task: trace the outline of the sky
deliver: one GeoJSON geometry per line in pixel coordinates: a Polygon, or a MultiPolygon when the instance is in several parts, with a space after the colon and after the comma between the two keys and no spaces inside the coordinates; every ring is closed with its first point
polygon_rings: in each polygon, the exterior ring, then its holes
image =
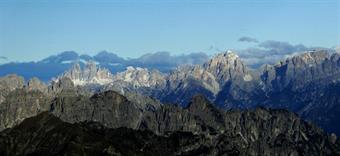
{"type": "Polygon", "coordinates": [[[65,51],[73,50],[81,54],[93,55],[100,51],[105,50],[115,53],[126,58],[135,58],[147,53],[162,51],[167,51],[174,55],[185,54],[195,52],[205,52],[210,55],[221,50],[232,49],[243,49],[248,47],[257,46],[255,41],[260,42],[271,40],[288,42],[295,45],[302,44],[308,47],[312,46],[333,47],[340,44],[340,2],[336,0],[233,0],[226,1],[210,0],[178,0],[164,1],[141,0],[109,1],[99,0],[95,1],[61,0],[56,1],[38,0],[0,0],[0,57],[15,61],[34,61],[65,51]],[[240,42],[241,38],[250,38],[254,40],[240,42]]]}

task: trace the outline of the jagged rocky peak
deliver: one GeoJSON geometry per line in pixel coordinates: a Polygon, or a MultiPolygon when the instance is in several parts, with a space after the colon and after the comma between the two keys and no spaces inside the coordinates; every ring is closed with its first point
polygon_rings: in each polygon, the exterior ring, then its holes
{"type": "Polygon", "coordinates": [[[104,68],[97,67],[96,63],[93,61],[88,61],[83,70],[79,64],[79,63],[74,64],[72,68],[64,73],[62,77],[67,77],[71,79],[75,85],[80,85],[80,86],[92,84],[96,84],[103,85],[111,83],[112,81],[113,76],[110,71],[104,68]]]}
{"type": "Polygon", "coordinates": [[[67,90],[74,90],[75,88],[74,89],[74,84],[72,80],[68,77],[61,77],[57,79],[52,81],[50,86],[49,87],[49,92],[53,92],[56,93],[67,90]]]}
{"type": "Polygon", "coordinates": [[[330,54],[330,52],[323,50],[318,50],[316,51],[310,51],[294,56],[290,57],[285,60],[280,62],[273,66],[267,66],[263,71],[261,78],[265,81],[267,88],[272,89],[276,89],[281,90],[287,87],[293,87],[293,89],[302,88],[305,84],[309,84],[315,82],[319,85],[325,85],[334,80],[337,80],[340,75],[340,64],[338,63],[340,59],[339,54],[337,53],[330,54]]]}
{"type": "Polygon", "coordinates": [[[224,64],[232,65],[236,65],[237,61],[239,61],[240,60],[238,55],[234,52],[230,50],[225,51],[227,52],[221,53],[220,53],[215,56],[206,63],[205,64],[206,67],[209,68],[215,68],[220,66],[224,64]]]}
{"type": "Polygon", "coordinates": [[[315,50],[311,51],[307,51],[303,53],[290,57],[288,57],[285,61],[281,61],[279,65],[282,65],[291,63],[297,66],[311,65],[315,64],[319,64],[321,63],[330,57],[330,53],[325,50],[315,50]]]}
{"type": "Polygon", "coordinates": [[[0,91],[1,89],[5,89],[9,91],[10,91],[14,90],[18,88],[23,88],[25,84],[25,82],[24,78],[15,74],[10,74],[3,77],[0,77],[0,91]]]}
{"type": "Polygon", "coordinates": [[[239,79],[243,79],[243,81],[251,81],[253,80],[253,76],[251,75],[250,71],[245,64],[236,53],[230,50],[229,50],[224,53],[221,53],[217,55],[204,64],[203,67],[215,76],[220,84],[222,85],[226,82],[230,80],[239,79]]]}
{"type": "Polygon", "coordinates": [[[201,85],[205,88],[206,88],[215,94],[220,90],[220,87],[214,75],[208,71],[203,68],[202,66],[198,65],[193,66],[185,65],[177,68],[176,70],[172,71],[168,78],[168,82],[172,88],[169,89],[174,89],[178,87],[179,85],[183,85],[182,87],[186,88],[187,87],[191,87],[190,83],[194,81],[199,81],[201,85]]]}
{"type": "Polygon", "coordinates": [[[0,105],[5,99],[6,95],[10,93],[12,91],[16,89],[19,89],[24,87],[24,82],[25,82],[24,78],[15,74],[10,74],[3,77],[0,77],[0,105]]]}
{"type": "Polygon", "coordinates": [[[40,91],[44,93],[46,93],[48,87],[44,82],[40,81],[37,77],[34,77],[30,79],[27,83],[27,89],[31,91],[32,90],[36,90],[40,91]]]}
{"type": "Polygon", "coordinates": [[[123,82],[128,83],[133,86],[136,87],[154,87],[163,86],[165,83],[165,78],[164,74],[163,74],[157,70],[151,70],[151,71],[146,68],[135,67],[129,66],[126,71],[120,72],[114,75],[113,78],[113,82],[123,82]]]}

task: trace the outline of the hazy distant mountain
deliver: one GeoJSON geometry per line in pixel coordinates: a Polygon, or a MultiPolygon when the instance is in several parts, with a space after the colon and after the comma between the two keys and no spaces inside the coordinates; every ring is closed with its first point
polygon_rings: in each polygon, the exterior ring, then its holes
{"type": "Polygon", "coordinates": [[[113,53],[105,51],[100,52],[94,56],[84,55],[80,55],[73,51],[66,51],[56,55],[50,56],[44,59],[34,62],[14,62],[10,63],[0,64],[0,76],[4,76],[8,74],[17,74],[22,76],[26,79],[29,79],[33,77],[37,77],[42,80],[46,82],[50,80],[51,78],[56,77],[61,74],[68,69],[75,63],[79,63],[80,66],[84,66],[87,62],[91,60],[102,67],[104,67],[112,73],[114,73],[125,70],[128,66],[149,68],[150,69],[156,69],[163,72],[167,72],[175,68],[179,65],[184,64],[201,64],[208,59],[207,55],[203,53],[194,53],[186,55],[172,56],[167,52],[163,52],[153,53],[147,54],[135,59],[125,59],[113,53]]]}

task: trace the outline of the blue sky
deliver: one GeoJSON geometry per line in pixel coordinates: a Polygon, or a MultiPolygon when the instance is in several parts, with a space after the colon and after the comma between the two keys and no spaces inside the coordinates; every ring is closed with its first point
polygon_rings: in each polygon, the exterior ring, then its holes
{"type": "Polygon", "coordinates": [[[237,49],[255,46],[254,43],[238,42],[239,38],[245,36],[255,38],[260,41],[273,40],[284,41],[294,44],[303,44],[307,46],[316,46],[331,47],[340,44],[340,3],[336,0],[275,0],[232,0],[228,1],[200,0],[195,1],[187,0],[157,1],[146,0],[106,1],[80,1],[75,0],[67,1],[60,0],[54,1],[28,0],[24,1],[10,0],[0,0],[0,56],[4,56],[13,61],[23,61],[36,60],[64,51],[73,50],[79,53],[93,55],[99,51],[106,50],[124,57],[137,57],[143,54],[161,51],[168,51],[174,54],[197,52],[215,53],[216,51],[208,50],[211,46],[222,50],[227,49],[237,49]]]}

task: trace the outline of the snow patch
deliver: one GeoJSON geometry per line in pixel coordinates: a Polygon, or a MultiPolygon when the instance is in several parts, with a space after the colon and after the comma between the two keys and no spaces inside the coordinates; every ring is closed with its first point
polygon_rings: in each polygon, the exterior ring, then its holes
{"type": "Polygon", "coordinates": [[[247,82],[252,80],[253,79],[251,75],[250,74],[246,74],[243,78],[245,82],[246,81],[247,82]]]}

